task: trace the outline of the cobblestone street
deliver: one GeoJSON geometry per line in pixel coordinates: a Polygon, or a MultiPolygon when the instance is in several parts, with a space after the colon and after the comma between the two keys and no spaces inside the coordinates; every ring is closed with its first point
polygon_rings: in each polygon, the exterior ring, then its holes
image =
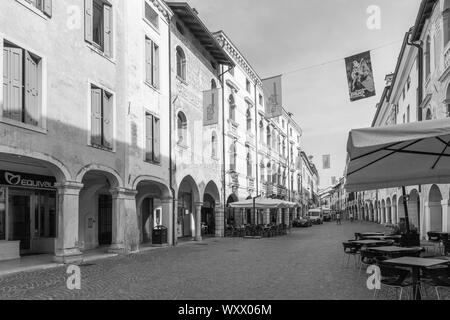
{"type": "Polygon", "coordinates": [[[294,229],[290,235],[283,237],[257,240],[231,239],[209,239],[202,243],[184,244],[174,248],[166,248],[129,256],[100,261],[82,266],[82,290],[69,291],[66,287],[66,268],[60,268],[36,272],[18,274],[0,279],[0,299],[237,299],[242,300],[266,299],[270,300],[311,299],[371,299],[372,293],[366,289],[366,275],[351,268],[343,268],[341,242],[353,238],[354,232],[377,231],[384,229],[379,225],[370,223],[351,223],[346,222],[341,226],[331,223],[306,229],[294,229]]]}

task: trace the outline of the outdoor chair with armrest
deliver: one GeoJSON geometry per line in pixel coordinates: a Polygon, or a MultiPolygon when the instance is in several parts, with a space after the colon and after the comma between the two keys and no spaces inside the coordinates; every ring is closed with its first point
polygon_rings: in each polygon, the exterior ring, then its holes
{"type": "Polygon", "coordinates": [[[353,256],[355,268],[356,266],[357,268],[358,258],[358,257],[360,253],[361,246],[355,244],[351,242],[344,242],[343,244],[344,252],[342,265],[344,262],[344,260],[347,255],[347,261],[346,266],[347,268],[351,258],[353,256]]]}
{"type": "MultiPolygon", "coordinates": [[[[407,279],[411,276],[411,272],[406,270],[390,266],[383,263],[384,258],[378,259],[376,256],[377,264],[380,268],[381,274],[381,288],[385,287],[389,289],[395,289],[397,295],[398,292],[398,300],[402,300],[403,292],[405,288],[411,288],[411,299],[413,295],[412,282],[407,279]]],[[[375,289],[373,298],[376,299],[379,290],[375,289]]]]}
{"type": "Polygon", "coordinates": [[[428,268],[424,270],[424,276],[425,278],[422,283],[428,285],[434,288],[438,300],[441,300],[441,295],[439,289],[445,289],[450,290],[450,267],[448,266],[443,267],[442,265],[438,267],[428,268]]]}

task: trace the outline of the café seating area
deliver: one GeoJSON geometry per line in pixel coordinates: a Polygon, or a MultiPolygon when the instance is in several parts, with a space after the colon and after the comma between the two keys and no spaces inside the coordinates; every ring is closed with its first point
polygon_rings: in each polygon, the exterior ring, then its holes
{"type": "Polygon", "coordinates": [[[419,246],[411,245],[404,241],[405,235],[372,232],[370,233],[355,233],[354,238],[343,242],[343,256],[342,265],[346,268],[354,268],[361,276],[366,278],[371,275],[365,272],[371,266],[377,266],[379,271],[379,287],[373,290],[373,299],[384,299],[439,300],[450,297],[450,247],[449,234],[441,232],[428,232],[428,241],[424,242],[427,246],[423,246],[421,242],[419,246]],[[433,243],[432,248],[427,244],[433,243]]]}
{"type": "Polygon", "coordinates": [[[225,230],[225,237],[238,237],[245,238],[243,237],[262,238],[269,238],[287,235],[289,228],[286,224],[269,224],[267,225],[248,225],[236,226],[228,225],[225,230]]]}

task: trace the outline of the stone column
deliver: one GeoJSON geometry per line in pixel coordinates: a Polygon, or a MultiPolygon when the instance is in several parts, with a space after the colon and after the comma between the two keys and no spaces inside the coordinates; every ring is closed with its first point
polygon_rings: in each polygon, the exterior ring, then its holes
{"type": "Polygon", "coordinates": [[[263,224],[267,225],[268,224],[270,223],[270,213],[271,213],[270,209],[265,209],[263,212],[263,224]]]}
{"type": "Polygon", "coordinates": [[[442,218],[443,232],[449,232],[450,230],[450,199],[446,199],[441,202],[442,206],[442,212],[443,216],[442,218]]]}
{"type": "Polygon", "coordinates": [[[201,228],[201,211],[203,204],[202,202],[199,202],[195,203],[195,241],[202,241],[201,228]]]}
{"type": "Polygon", "coordinates": [[[112,195],[113,204],[112,207],[112,244],[108,251],[114,253],[125,254],[130,252],[134,252],[139,250],[140,237],[139,232],[137,217],[136,199],[137,191],[121,188],[117,188],[110,191],[112,195]]]}
{"type": "Polygon", "coordinates": [[[79,248],[79,194],[84,185],[76,182],[67,182],[56,185],[58,192],[57,210],[58,216],[57,220],[58,234],[56,241],[55,255],[54,260],[59,263],[77,263],[82,262],[82,254],[79,248]]]}
{"type": "Polygon", "coordinates": [[[224,222],[224,209],[221,203],[220,202],[216,202],[215,211],[215,236],[218,237],[224,237],[224,227],[225,229],[224,222]]]}
{"type": "Polygon", "coordinates": [[[281,224],[282,222],[282,213],[283,215],[282,209],[278,209],[277,212],[277,225],[281,224]]]}
{"type": "Polygon", "coordinates": [[[166,227],[167,229],[167,241],[168,245],[174,245],[174,235],[176,231],[174,228],[173,206],[173,199],[170,198],[161,200],[162,206],[162,225],[166,227]]]}

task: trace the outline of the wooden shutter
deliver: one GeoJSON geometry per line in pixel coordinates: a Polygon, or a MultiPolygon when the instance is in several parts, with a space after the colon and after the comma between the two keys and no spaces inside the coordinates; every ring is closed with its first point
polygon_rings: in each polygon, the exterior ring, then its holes
{"type": "Polygon", "coordinates": [[[22,121],[23,101],[23,50],[18,48],[4,47],[4,71],[4,111],[3,115],[8,118],[18,121],[22,121]]]}
{"type": "Polygon", "coordinates": [[[160,138],[160,119],[153,117],[153,132],[154,152],[154,161],[156,162],[160,162],[160,147],[161,143],[160,138]]]}
{"type": "Polygon", "coordinates": [[[153,85],[155,88],[159,88],[159,47],[153,43],[153,85]]]}
{"type": "Polygon", "coordinates": [[[52,0],[43,0],[43,11],[48,17],[52,17],[52,0]]]}
{"type": "Polygon", "coordinates": [[[39,95],[39,75],[38,64],[35,59],[31,56],[29,52],[25,51],[25,112],[25,123],[30,124],[36,126],[39,124],[40,118],[39,95]]]}
{"type": "Polygon", "coordinates": [[[146,122],[145,126],[146,134],[146,148],[145,146],[146,154],[146,160],[153,161],[153,116],[147,114],[146,117],[146,122]]]}
{"type": "Polygon", "coordinates": [[[93,41],[93,0],[85,0],[85,40],[92,44],[93,41]]]}
{"type": "Polygon", "coordinates": [[[113,148],[114,129],[113,122],[113,96],[103,91],[103,142],[103,146],[109,149],[113,148]]]}
{"type": "Polygon", "coordinates": [[[104,26],[104,52],[107,56],[112,57],[112,9],[109,5],[104,5],[103,8],[104,20],[103,18],[104,26]]]}
{"type": "Polygon", "coordinates": [[[152,84],[152,42],[150,39],[146,38],[145,41],[145,63],[146,81],[150,84],[152,84]]]}
{"type": "Polygon", "coordinates": [[[91,91],[91,143],[94,145],[100,146],[102,141],[102,89],[92,88],[91,91]]]}

